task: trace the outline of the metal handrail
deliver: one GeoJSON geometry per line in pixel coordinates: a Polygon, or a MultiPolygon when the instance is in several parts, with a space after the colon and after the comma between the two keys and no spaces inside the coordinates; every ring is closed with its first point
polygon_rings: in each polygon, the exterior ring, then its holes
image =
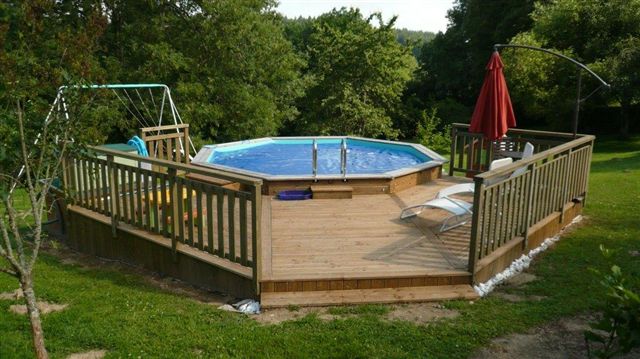
{"type": "Polygon", "coordinates": [[[347,157],[347,149],[346,138],[343,138],[341,142],[341,159],[340,157],[341,163],[341,171],[342,177],[346,179],[346,175],[347,157]]]}
{"type": "Polygon", "coordinates": [[[312,157],[312,166],[314,181],[318,180],[317,179],[317,160],[318,148],[317,139],[313,138],[312,157]]]}

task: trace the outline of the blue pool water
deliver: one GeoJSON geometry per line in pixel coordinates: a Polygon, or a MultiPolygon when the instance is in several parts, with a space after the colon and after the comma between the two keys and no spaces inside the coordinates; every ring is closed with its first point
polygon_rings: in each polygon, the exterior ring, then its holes
{"type": "MultiPolygon", "coordinates": [[[[312,175],[312,140],[273,139],[229,146],[215,147],[208,161],[209,163],[272,175],[312,175]]],[[[417,165],[432,160],[427,156],[410,146],[398,144],[376,142],[352,139],[347,139],[347,174],[378,174],[417,165]]],[[[318,139],[318,175],[340,175],[340,139],[318,139]]]]}

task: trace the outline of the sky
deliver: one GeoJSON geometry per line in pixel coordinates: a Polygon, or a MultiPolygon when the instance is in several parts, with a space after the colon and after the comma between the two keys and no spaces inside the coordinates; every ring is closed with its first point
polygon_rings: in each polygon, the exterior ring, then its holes
{"type": "Polygon", "coordinates": [[[300,17],[314,17],[336,8],[347,7],[357,7],[366,17],[373,12],[381,12],[385,21],[397,14],[396,28],[406,28],[412,30],[418,30],[436,32],[446,30],[447,21],[446,16],[447,10],[453,7],[454,0],[354,0],[348,1],[332,0],[279,0],[278,11],[290,18],[300,17]]]}

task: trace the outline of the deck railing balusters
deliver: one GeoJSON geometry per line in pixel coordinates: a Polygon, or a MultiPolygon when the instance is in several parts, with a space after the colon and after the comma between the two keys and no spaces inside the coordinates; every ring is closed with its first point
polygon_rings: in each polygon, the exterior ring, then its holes
{"type": "MultiPolygon", "coordinates": [[[[520,150],[525,142],[537,143],[536,148],[549,148],[529,158],[495,170],[478,174],[474,177],[475,185],[473,213],[471,228],[471,239],[469,251],[469,271],[474,271],[478,261],[489,255],[514,238],[523,236],[523,246],[527,246],[530,227],[553,214],[564,210],[565,204],[586,193],[590,160],[593,147],[593,136],[583,135],[575,139],[569,134],[542,133],[538,131],[520,130],[500,147],[500,150],[520,150]],[[510,174],[526,165],[526,172],[512,178],[510,174]]],[[[482,160],[475,160],[483,157],[482,150],[476,146],[483,146],[482,141],[476,139],[477,134],[469,134],[465,125],[453,126],[452,155],[450,173],[460,172],[471,173],[482,171],[484,165],[482,160]],[[462,149],[456,144],[462,143],[462,149]]],[[[492,151],[496,145],[487,145],[487,151],[492,151]]]]}
{"type": "Polygon", "coordinates": [[[197,242],[197,248],[204,251],[204,214],[202,200],[202,196],[204,195],[203,188],[202,184],[198,183],[195,187],[196,193],[196,207],[197,215],[196,220],[198,244],[197,242]]]}
{"type": "Polygon", "coordinates": [[[231,191],[225,191],[226,193],[228,214],[227,216],[228,222],[228,237],[229,255],[229,259],[234,262],[238,261],[236,257],[235,244],[235,197],[235,192],[231,191]]]}

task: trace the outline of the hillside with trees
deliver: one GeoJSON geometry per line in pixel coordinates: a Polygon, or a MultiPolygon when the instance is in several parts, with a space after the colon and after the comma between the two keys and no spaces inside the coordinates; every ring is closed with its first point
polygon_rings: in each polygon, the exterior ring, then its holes
{"type": "MultiPolygon", "coordinates": [[[[5,104],[19,99],[30,104],[25,110],[30,117],[42,117],[57,87],[69,82],[102,83],[160,82],[170,86],[185,121],[190,123],[198,143],[218,142],[281,134],[350,134],[384,138],[416,139],[426,117],[438,122],[437,131],[452,122],[468,122],[494,42],[535,44],[561,51],[587,63],[614,85],[611,92],[600,92],[583,105],[585,118],[601,112],[614,119],[622,134],[637,129],[638,77],[639,1],[564,0],[548,1],[501,1],[457,0],[448,15],[449,23],[446,31],[438,34],[394,28],[394,19],[384,23],[379,14],[365,16],[355,9],[337,9],[316,18],[287,19],[278,13],[274,0],[211,1],[97,2],[70,0],[30,1],[0,3],[0,37],[1,97],[5,104]]],[[[576,76],[574,68],[530,52],[503,50],[505,70],[520,125],[567,130],[575,89],[576,76]]],[[[129,135],[132,122],[126,112],[111,112],[102,107],[84,118],[90,124],[87,136],[99,142],[129,135]]],[[[3,106],[0,115],[8,121],[13,117],[11,107],[3,106]]],[[[593,83],[585,79],[585,94],[593,88],[593,83]]],[[[12,126],[0,128],[3,134],[11,134],[12,126]]]]}

